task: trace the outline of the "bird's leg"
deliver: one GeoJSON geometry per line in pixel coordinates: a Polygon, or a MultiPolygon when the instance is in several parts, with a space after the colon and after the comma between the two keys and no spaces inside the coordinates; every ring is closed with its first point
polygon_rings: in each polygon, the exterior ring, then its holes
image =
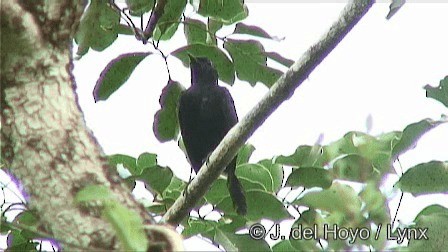
{"type": "Polygon", "coordinates": [[[213,152],[209,152],[206,157],[203,161],[203,163],[205,163],[208,167],[209,161],[209,159],[212,153],[213,152]]]}
{"type": "Polygon", "coordinates": [[[183,196],[186,197],[187,195],[187,191],[188,187],[190,184],[193,178],[192,177],[193,171],[193,167],[191,166],[190,174],[189,179],[185,188],[183,192],[183,196]]]}

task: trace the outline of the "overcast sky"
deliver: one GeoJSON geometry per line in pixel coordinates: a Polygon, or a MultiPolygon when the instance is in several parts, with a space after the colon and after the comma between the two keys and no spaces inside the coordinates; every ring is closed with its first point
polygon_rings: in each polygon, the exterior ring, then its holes
{"type": "MultiPolygon", "coordinates": [[[[374,135],[395,130],[401,130],[407,125],[425,118],[437,119],[448,110],[441,104],[425,97],[424,85],[429,84],[436,86],[442,78],[448,74],[448,35],[446,29],[448,22],[448,4],[435,4],[412,3],[405,5],[389,22],[385,18],[388,12],[388,4],[375,4],[371,10],[284,104],[261,126],[248,141],[256,147],[252,161],[280,155],[290,155],[298,145],[313,145],[323,133],[323,144],[337,140],[350,130],[367,131],[366,121],[369,116],[373,121],[370,133],[374,135]]],[[[143,46],[131,36],[117,39],[113,46],[102,52],[91,51],[75,64],[75,73],[80,104],[83,110],[88,125],[107,154],[121,153],[136,156],[144,152],[157,153],[159,164],[169,166],[181,179],[188,180],[190,167],[183,153],[174,142],[160,143],[156,140],[152,131],[153,116],[159,108],[159,96],[168,79],[163,59],[157,55],[151,55],[141,62],[126,84],[104,102],[94,103],[92,91],[100,72],[109,61],[121,53],[154,50],[150,45],[143,46]]],[[[249,2],[249,18],[244,23],[261,27],[271,34],[285,39],[279,42],[262,40],[267,51],[274,51],[296,61],[308,47],[317,41],[338,16],[345,3],[255,3],[249,2]]],[[[448,160],[448,125],[442,125],[425,135],[414,149],[400,157],[403,170],[419,163],[434,160],[448,160]]],[[[248,83],[238,81],[231,87],[227,86],[234,98],[239,118],[243,117],[268,90],[261,83],[252,88],[248,83]]],[[[446,196],[424,196],[416,198],[405,194],[398,219],[406,223],[412,221],[417,213],[428,204],[437,202],[448,207],[446,196]]],[[[174,57],[169,57],[168,61],[173,79],[182,83],[185,87],[189,87],[189,71],[174,57]]],[[[161,49],[167,54],[186,43],[181,28],[171,42],[160,42],[161,49]]],[[[185,242],[187,248],[196,250],[211,249],[196,240],[185,242]]],[[[395,198],[390,205],[393,214],[398,204],[395,198]]],[[[231,34],[233,28],[224,30],[221,35],[231,34]]],[[[190,7],[185,16],[195,17],[190,7]]],[[[398,177],[392,177],[390,183],[394,183],[398,177]]]]}

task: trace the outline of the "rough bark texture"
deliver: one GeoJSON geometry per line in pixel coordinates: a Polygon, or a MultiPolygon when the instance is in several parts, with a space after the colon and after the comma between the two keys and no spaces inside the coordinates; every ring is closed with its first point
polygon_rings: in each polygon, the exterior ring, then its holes
{"type": "Polygon", "coordinates": [[[76,205],[73,200],[76,193],[86,185],[97,184],[108,186],[121,203],[137,212],[149,224],[152,220],[143,207],[132,198],[130,190],[108,166],[101,149],[92,134],[86,127],[81,111],[77,103],[74,79],[72,75],[71,48],[72,38],[84,9],[84,1],[43,1],[31,1],[3,0],[1,4],[1,103],[1,151],[2,159],[15,176],[22,182],[29,197],[29,205],[38,215],[41,230],[54,236],[68,250],[84,248],[95,249],[117,249],[119,245],[109,224],[100,217],[95,207],[83,208],[76,205]]]}
{"type": "Polygon", "coordinates": [[[203,197],[209,188],[210,184],[214,182],[237,153],[239,149],[263,122],[285,101],[291,97],[295,90],[338,44],[371,7],[374,1],[370,0],[353,0],[348,2],[340,17],[330,28],[315,45],[311,46],[304,55],[291,66],[276,82],[269,91],[240,122],[231,129],[218,146],[209,157],[207,162],[201,167],[199,172],[189,185],[186,192],[179,197],[162,218],[162,222],[164,222],[176,225],[181,222],[184,217],[188,215],[199,199],[203,197]]]}

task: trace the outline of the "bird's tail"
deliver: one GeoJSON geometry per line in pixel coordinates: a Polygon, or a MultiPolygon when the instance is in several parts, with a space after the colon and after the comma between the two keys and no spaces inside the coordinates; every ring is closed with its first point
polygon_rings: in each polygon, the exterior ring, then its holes
{"type": "Polygon", "coordinates": [[[235,173],[236,163],[236,157],[229,165],[226,170],[227,172],[227,185],[234,207],[236,211],[239,215],[245,215],[247,212],[247,206],[246,199],[243,188],[235,173]]]}

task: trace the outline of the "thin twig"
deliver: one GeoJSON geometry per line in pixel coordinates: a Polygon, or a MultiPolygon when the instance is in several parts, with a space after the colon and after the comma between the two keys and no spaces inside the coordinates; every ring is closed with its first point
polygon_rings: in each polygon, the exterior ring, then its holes
{"type": "Polygon", "coordinates": [[[401,194],[397,209],[394,216],[392,223],[391,224],[393,229],[394,222],[395,223],[399,208],[400,208],[401,202],[404,194],[402,191],[401,194]]]}
{"type": "Polygon", "coordinates": [[[172,80],[169,67],[168,65],[167,58],[168,56],[164,54],[162,50],[158,47],[158,41],[156,45],[155,41],[152,41],[152,44],[154,48],[155,49],[160,53],[164,60],[166,67],[168,75],[170,81],[172,80]]]}

